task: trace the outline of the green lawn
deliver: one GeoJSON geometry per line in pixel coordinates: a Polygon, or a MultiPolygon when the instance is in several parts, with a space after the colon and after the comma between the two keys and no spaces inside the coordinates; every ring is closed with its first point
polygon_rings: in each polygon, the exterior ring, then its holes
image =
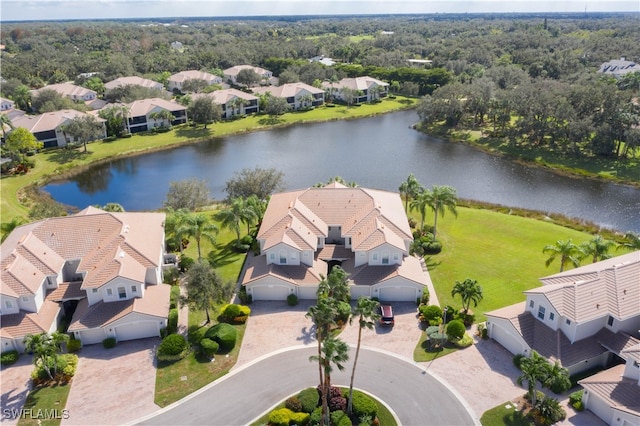
{"type": "Polygon", "coordinates": [[[274,120],[265,115],[253,115],[241,119],[216,123],[205,129],[199,126],[195,128],[185,125],[177,126],[169,132],[153,134],[137,134],[132,137],[109,142],[96,142],[88,145],[88,152],[84,153],[82,148],[49,150],[31,157],[36,163],[35,168],[24,175],[2,177],[0,188],[0,222],[7,222],[15,216],[27,216],[29,200],[21,190],[32,184],[40,186],[55,178],[61,178],[80,171],[92,164],[121,156],[132,155],[186,143],[192,143],[212,138],[290,125],[294,124],[360,118],[410,108],[415,105],[417,99],[398,96],[394,99],[385,98],[382,102],[351,107],[339,105],[332,107],[322,106],[310,111],[287,113],[274,120]]]}
{"type": "Polygon", "coordinates": [[[531,426],[533,423],[528,419],[518,410],[513,408],[511,403],[506,402],[498,406],[485,412],[480,419],[481,424],[484,426],[531,426]],[[505,408],[506,404],[511,404],[511,408],[505,408]]]}
{"type": "Polygon", "coordinates": [[[423,331],[414,351],[413,359],[417,362],[428,362],[433,360],[444,356],[455,351],[459,350],[459,348],[449,343],[445,344],[443,347],[437,348],[429,348],[428,338],[425,332],[423,331]]]}
{"type": "MultiPolygon", "coordinates": [[[[458,207],[458,218],[449,213],[438,220],[438,238],[444,245],[441,253],[432,257],[432,261],[441,262],[436,266],[430,268],[430,274],[441,306],[449,305],[460,308],[461,304],[459,297],[452,298],[450,292],[456,280],[462,281],[467,278],[476,279],[483,288],[484,297],[475,310],[477,322],[484,321],[484,312],[526,300],[523,291],[540,286],[539,278],[557,273],[560,266],[557,259],[547,268],[544,261],[549,257],[542,252],[544,245],[553,244],[558,240],[572,239],[576,245],[590,239],[591,235],[543,221],[478,209],[458,207]]],[[[433,218],[430,214],[425,223],[432,224],[433,218]]]]}
{"type": "MultiPolygon", "coordinates": [[[[20,426],[25,425],[43,425],[50,426],[59,425],[62,419],[67,413],[63,411],[66,404],[71,386],[70,384],[54,384],[56,385],[37,387],[30,391],[24,406],[23,416],[18,423],[20,426]]],[[[70,417],[74,413],[68,413],[70,417]]]]}

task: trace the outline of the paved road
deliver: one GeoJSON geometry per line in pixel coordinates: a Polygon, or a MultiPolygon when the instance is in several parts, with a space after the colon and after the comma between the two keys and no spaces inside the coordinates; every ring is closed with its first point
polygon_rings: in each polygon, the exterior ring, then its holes
{"type": "MultiPolygon", "coordinates": [[[[283,351],[256,361],[226,376],[183,400],[164,409],[155,416],[143,419],[138,424],[151,425],[246,425],[273,407],[273,405],[304,388],[317,386],[319,373],[308,358],[315,353],[315,348],[306,347],[283,351]]],[[[354,387],[375,395],[395,411],[402,425],[469,425],[480,424],[473,417],[468,407],[441,382],[414,363],[399,357],[377,351],[361,348],[354,387]]],[[[348,386],[351,369],[350,362],[343,373],[337,371],[332,374],[332,384],[348,386]]]]}

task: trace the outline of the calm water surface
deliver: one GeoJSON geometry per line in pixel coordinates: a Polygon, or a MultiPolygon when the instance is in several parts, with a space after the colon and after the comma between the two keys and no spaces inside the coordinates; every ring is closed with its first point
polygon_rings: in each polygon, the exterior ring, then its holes
{"type": "Polygon", "coordinates": [[[90,205],[114,202],[122,204],[126,210],[151,210],[161,207],[171,181],[194,177],[207,180],[212,194],[217,199],[223,199],[225,182],[242,168],[273,167],[284,172],[287,189],[310,187],[335,175],[362,186],[395,191],[409,173],[414,173],[423,186],[450,185],[456,188],[460,197],[505,205],[558,213],[594,222],[602,226],[619,230],[640,232],[640,189],[602,182],[558,176],[546,171],[516,164],[508,160],[486,154],[465,145],[443,141],[412,130],[410,126],[418,120],[415,111],[405,111],[367,119],[303,125],[211,140],[206,142],[114,161],[94,168],[70,180],[52,183],[44,188],[58,201],[81,208],[90,205]]]}

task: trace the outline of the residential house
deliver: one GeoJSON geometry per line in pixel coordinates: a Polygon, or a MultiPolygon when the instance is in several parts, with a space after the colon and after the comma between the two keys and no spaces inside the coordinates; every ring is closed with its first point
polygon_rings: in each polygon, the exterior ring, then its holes
{"type": "Polygon", "coordinates": [[[318,106],[324,104],[324,90],[300,82],[298,83],[290,83],[279,86],[257,87],[252,89],[253,93],[262,95],[268,93],[275,97],[278,97],[286,99],[290,109],[296,110],[313,106],[318,106]]]}
{"type": "Polygon", "coordinates": [[[0,97],[0,111],[8,111],[14,108],[15,106],[15,102],[11,100],[4,98],[0,97]]]}
{"type": "Polygon", "coordinates": [[[323,82],[322,87],[334,97],[345,102],[347,98],[344,93],[344,89],[348,89],[355,93],[353,101],[355,103],[368,102],[388,96],[388,88],[389,84],[377,79],[366,76],[365,77],[345,78],[338,82],[332,83],[327,81],[323,82]]]}
{"type": "Polygon", "coordinates": [[[309,59],[309,62],[317,62],[323,65],[328,66],[333,66],[336,62],[336,61],[329,57],[325,57],[324,55],[319,55],[321,56],[316,56],[309,59]]]}
{"type": "Polygon", "coordinates": [[[35,91],[36,94],[44,90],[52,90],[56,92],[62,96],[70,99],[76,102],[83,102],[92,101],[97,98],[97,93],[94,91],[69,82],[65,83],[53,84],[42,87],[42,88],[35,91]]]}
{"type": "Polygon", "coordinates": [[[246,270],[241,282],[254,300],[285,300],[291,293],[302,299],[315,299],[318,285],[334,265],[340,265],[349,275],[350,294],[353,299],[363,296],[376,297],[384,301],[414,301],[420,297],[428,279],[419,259],[409,255],[412,235],[401,199],[397,193],[371,189],[347,187],[337,183],[325,186],[274,194],[270,200],[257,236],[261,254],[247,257],[246,270]]]}
{"type": "Polygon", "coordinates": [[[147,88],[160,90],[164,90],[164,85],[158,82],[140,77],[136,76],[130,76],[118,78],[109,82],[105,83],[105,94],[107,94],[114,89],[117,88],[130,85],[135,85],[147,88]]]}
{"type": "Polygon", "coordinates": [[[237,84],[237,77],[240,71],[247,69],[252,70],[262,77],[263,81],[268,82],[273,76],[272,72],[263,68],[259,67],[255,67],[250,65],[239,65],[224,70],[223,73],[225,80],[226,80],[233,84],[237,84]]]}
{"type": "Polygon", "coordinates": [[[159,98],[152,98],[150,99],[138,100],[125,105],[129,112],[127,126],[130,133],[136,133],[151,130],[156,127],[181,124],[187,122],[187,118],[186,107],[178,103],[159,98]],[[166,119],[154,118],[155,113],[162,111],[169,111],[173,116],[173,120],[170,121],[166,119]]]}
{"type": "Polygon", "coordinates": [[[570,270],[541,279],[543,286],[525,292],[526,301],[518,304],[486,313],[488,335],[513,353],[528,355],[534,350],[553,362],[557,361],[574,374],[594,368],[621,364],[580,382],[585,388],[584,404],[608,424],[623,425],[639,424],[640,417],[640,250],[631,253],[570,270]]]}
{"type": "Polygon", "coordinates": [[[237,115],[244,115],[259,112],[259,98],[254,95],[235,89],[224,89],[222,90],[217,90],[213,92],[204,94],[195,94],[191,95],[192,100],[205,96],[212,98],[214,103],[219,104],[222,109],[222,118],[227,119],[237,115]]]}
{"type": "Polygon", "coordinates": [[[195,70],[191,70],[187,71],[184,71],[174,74],[168,78],[168,88],[170,91],[177,90],[182,92],[182,86],[185,81],[190,80],[201,80],[205,81],[208,85],[219,84],[223,82],[222,78],[207,72],[195,70]]]}
{"type": "Polygon", "coordinates": [[[182,52],[184,49],[183,43],[182,43],[178,41],[173,41],[175,42],[170,43],[170,47],[174,50],[176,50],[182,52]]]}
{"type": "MultiPolygon", "coordinates": [[[[62,147],[73,141],[71,137],[64,132],[64,125],[75,118],[87,115],[86,113],[75,110],[62,110],[36,115],[23,115],[12,118],[12,123],[15,128],[21,127],[25,128],[35,136],[39,141],[43,143],[44,148],[62,147]]],[[[96,116],[97,121],[103,123],[103,132],[99,135],[95,139],[101,139],[106,137],[106,128],[104,125],[105,120],[96,116]]]]}
{"type": "Polygon", "coordinates": [[[25,335],[56,331],[61,315],[71,318],[69,331],[84,344],[98,343],[108,337],[115,337],[118,341],[156,336],[160,336],[160,330],[166,326],[169,308],[170,286],[163,284],[164,228],[165,215],[161,213],[109,213],[89,206],[76,215],[46,219],[16,228],[1,245],[1,278],[0,297],[1,311],[0,344],[2,352],[12,350],[24,351],[24,339],[25,335]]]}
{"type": "Polygon", "coordinates": [[[610,75],[614,77],[619,79],[625,76],[626,74],[634,72],[640,72],[640,65],[635,62],[626,60],[626,58],[622,57],[618,60],[616,59],[603,63],[598,71],[598,72],[606,75],[610,75]]]}

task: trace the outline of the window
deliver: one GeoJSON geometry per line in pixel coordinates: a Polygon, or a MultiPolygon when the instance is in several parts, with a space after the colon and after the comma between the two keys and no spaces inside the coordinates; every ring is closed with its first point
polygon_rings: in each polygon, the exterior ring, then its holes
{"type": "Polygon", "coordinates": [[[107,294],[108,296],[112,296],[113,293],[111,288],[108,288],[107,290],[107,294]]]}
{"type": "Polygon", "coordinates": [[[22,301],[27,302],[29,301],[29,298],[25,296],[23,296],[22,299],[22,301]]]}
{"type": "Polygon", "coordinates": [[[8,308],[12,308],[12,304],[10,300],[6,300],[5,302],[5,306],[8,308]]]}
{"type": "Polygon", "coordinates": [[[280,264],[286,264],[287,262],[287,260],[286,253],[283,251],[279,253],[280,264]]]}
{"type": "Polygon", "coordinates": [[[389,264],[389,253],[387,252],[383,252],[382,257],[382,264],[389,264]]]}
{"type": "Polygon", "coordinates": [[[611,316],[609,316],[607,322],[608,326],[613,326],[614,320],[615,319],[611,316]]]}
{"type": "Polygon", "coordinates": [[[533,308],[534,306],[534,301],[532,300],[530,300],[529,305],[530,308],[533,308]]]}
{"type": "Polygon", "coordinates": [[[126,299],[127,295],[126,296],[126,291],[125,287],[118,287],[118,292],[120,300],[121,299],[126,299]]]}
{"type": "Polygon", "coordinates": [[[538,318],[544,320],[545,318],[545,311],[546,311],[545,307],[541,306],[540,305],[538,312],[538,318]]]}
{"type": "Polygon", "coordinates": [[[376,261],[378,260],[378,255],[377,253],[373,253],[373,260],[376,261]]]}
{"type": "Polygon", "coordinates": [[[549,316],[549,319],[553,321],[555,317],[555,315],[552,311],[549,316]]]}
{"type": "Polygon", "coordinates": [[[269,257],[271,261],[275,261],[275,253],[271,252],[273,253],[270,253],[269,257]]]}
{"type": "Polygon", "coordinates": [[[98,293],[98,289],[94,288],[92,289],[92,293],[98,293]]]}
{"type": "Polygon", "coordinates": [[[565,320],[567,321],[565,321],[567,325],[571,325],[571,320],[567,319],[565,320]]]}
{"type": "Polygon", "coordinates": [[[132,293],[137,293],[137,287],[136,285],[132,285],[131,288],[132,293]]]}
{"type": "Polygon", "coordinates": [[[399,256],[396,252],[393,256],[393,260],[396,261],[400,260],[399,259],[399,256]]]}
{"type": "Polygon", "coordinates": [[[292,260],[296,260],[297,258],[297,253],[293,252],[295,253],[291,253],[291,258],[292,260]]]}

